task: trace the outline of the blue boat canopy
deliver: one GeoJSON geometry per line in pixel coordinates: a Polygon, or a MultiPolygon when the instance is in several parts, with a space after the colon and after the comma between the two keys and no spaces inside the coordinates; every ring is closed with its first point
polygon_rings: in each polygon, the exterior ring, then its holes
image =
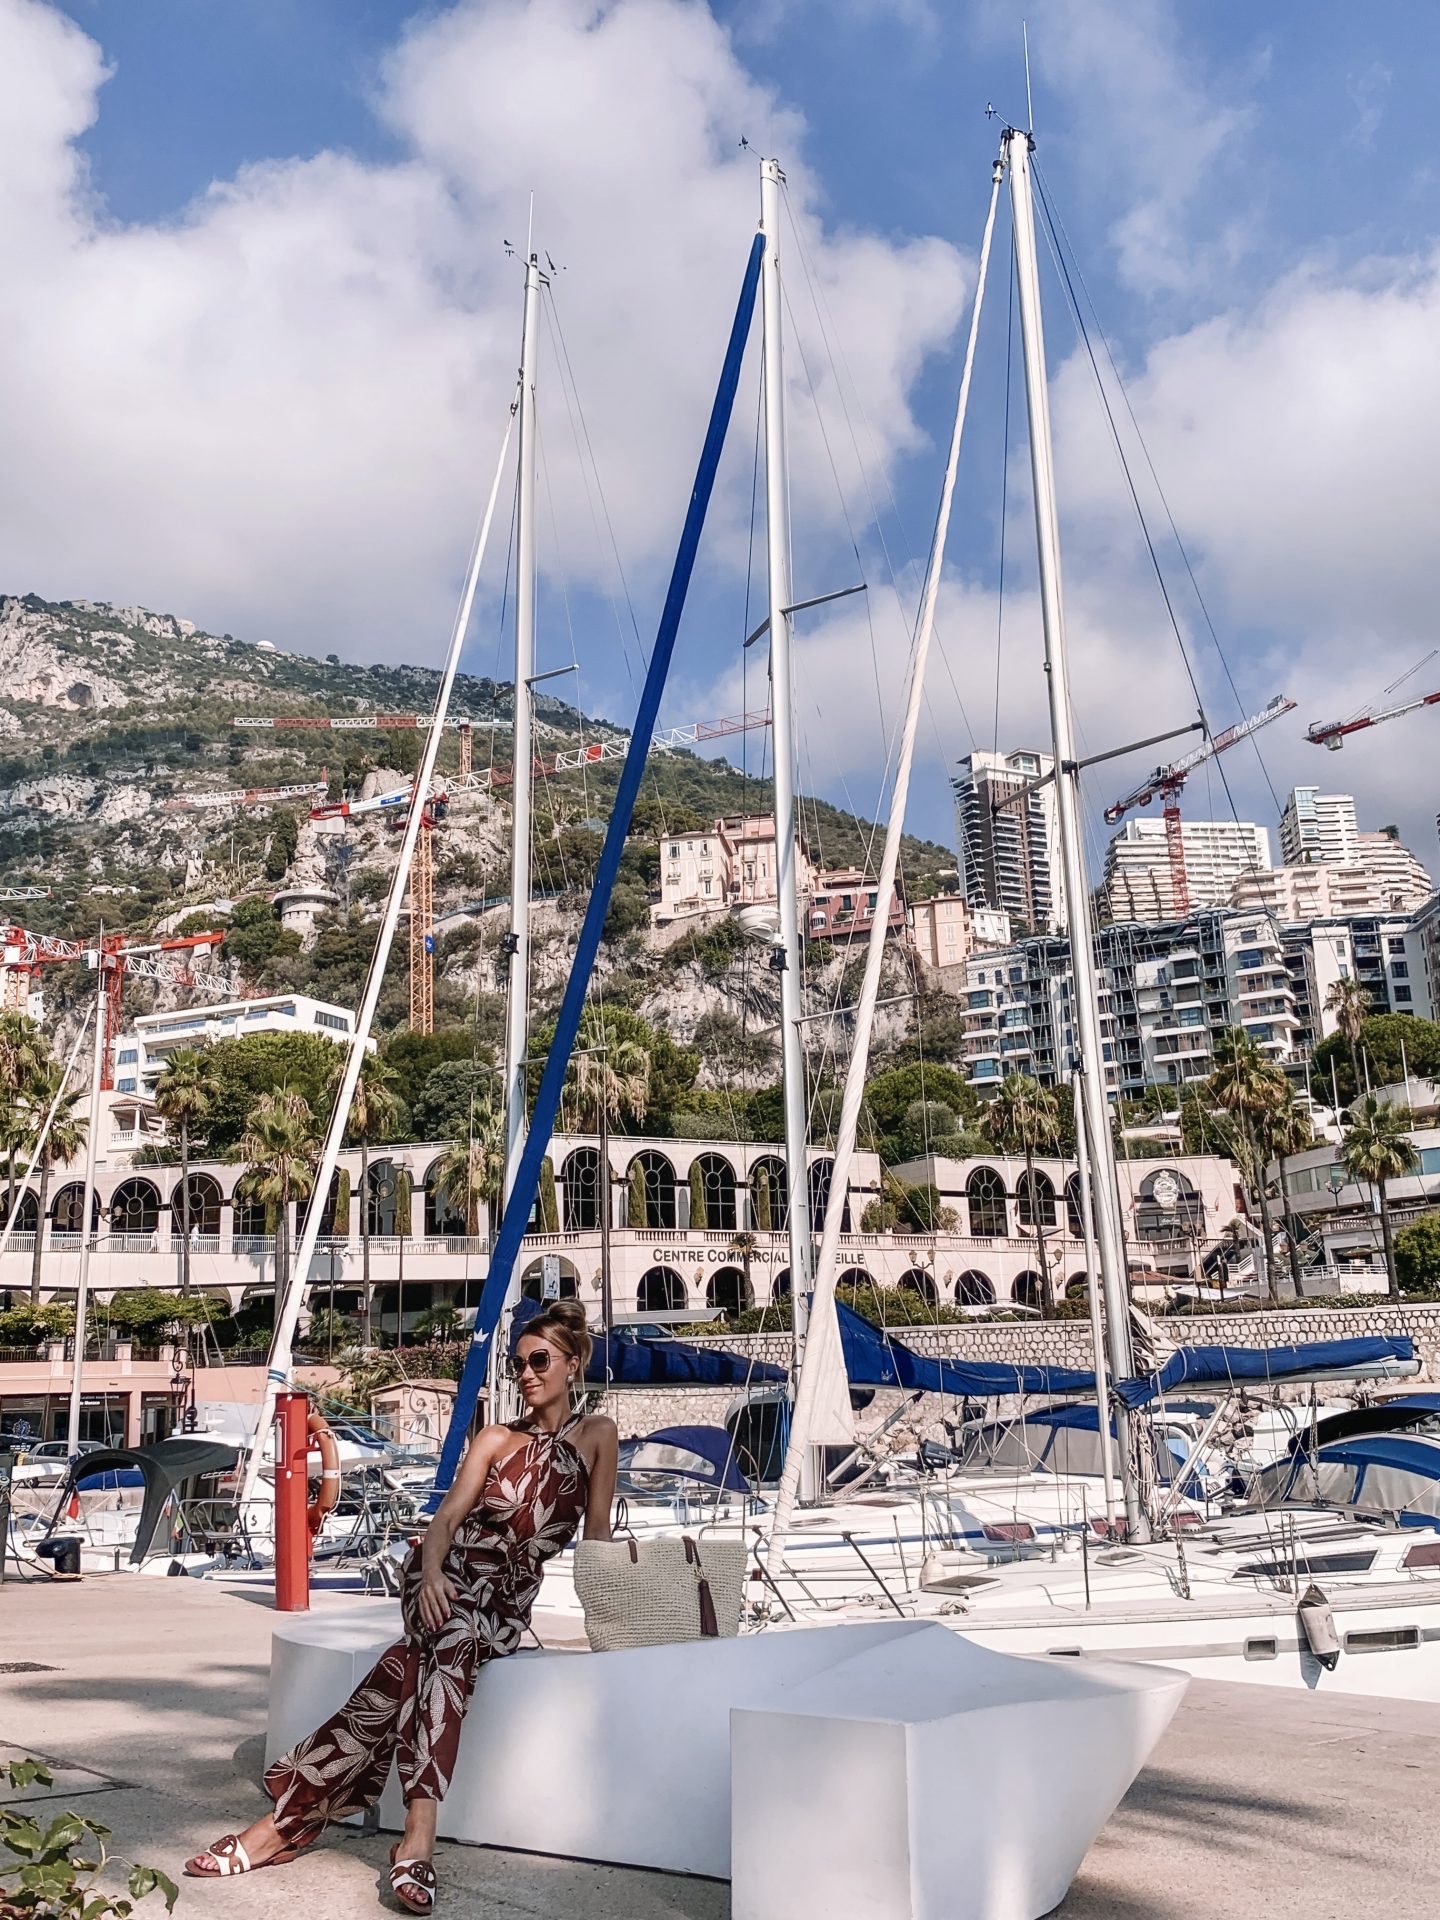
{"type": "Polygon", "coordinates": [[[958,1397],[983,1398],[1036,1394],[1081,1394],[1095,1391],[1094,1374],[1068,1368],[967,1362],[921,1356],[838,1300],[835,1304],[848,1378],[853,1386],[897,1387],[958,1397]]]}
{"type": "MultiPolygon", "coordinates": [[[[586,1373],[587,1382],[593,1385],[613,1384],[627,1386],[712,1386],[735,1387],[783,1382],[787,1376],[784,1368],[737,1354],[708,1342],[702,1345],[667,1339],[642,1339],[622,1329],[596,1335],[586,1373]]],[[[513,1315],[510,1339],[511,1351],[530,1320],[542,1310],[542,1302],[522,1299],[513,1315]]]]}
{"type": "Polygon", "coordinates": [[[1219,1345],[1178,1348],[1157,1372],[1117,1383],[1116,1392],[1127,1407],[1138,1408],[1184,1384],[1223,1387],[1266,1383],[1338,1374],[1387,1374],[1414,1360],[1412,1340],[1404,1336],[1392,1338],[1368,1338],[1255,1348],[1219,1345]]]}
{"type": "Polygon", "coordinates": [[[620,1473],[634,1475],[651,1473],[694,1480],[711,1487],[742,1494],[750,1492],[748,1481],[735,1462],[735,1440],[725,1428],[705,1425],[664,1428],[620,1443],[620,1473]]]}

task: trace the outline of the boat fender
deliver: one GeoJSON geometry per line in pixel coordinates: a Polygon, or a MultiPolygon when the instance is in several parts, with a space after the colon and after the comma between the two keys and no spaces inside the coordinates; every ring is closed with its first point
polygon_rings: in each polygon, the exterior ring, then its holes
{"type": "Polygon", "coordinates": [[[325,1517],[334,1509],[339,1497],[341,1476],[338,1445],[322,1413],[312,1408],[307,1419],[308,1448],[319,1452],[321,1467],[320,1482],[317,1494],[308,1502],[306,1516],[307,1526],[312,1542],[319,1532],[325,1517]]]}
{"type": "Polygon", "coordinates": [[[1341,1645],[1331,1605],[1322,1589],[1312,1583],[1301,1597],[1298,1606],[1298,1622],[1304,1640],[1312,1654],[1326,1670],[1333,1671],[1339,1662],[1341,1645]]]}

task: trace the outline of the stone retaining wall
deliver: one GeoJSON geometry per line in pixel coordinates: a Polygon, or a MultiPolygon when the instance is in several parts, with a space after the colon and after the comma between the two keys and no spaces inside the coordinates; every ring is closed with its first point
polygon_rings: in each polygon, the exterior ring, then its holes
{"type": "MultiPolygon", "coordinates": [[[[1440,1381],[1440,1305],[1381,1305],[1356,1309],[1284,1308],[1266,1312],[1166,1317],[1155,1322],[1163,1337],[1177,1345],[1224,1344],[1252,1348],[1330,1340],[1409,1335],[1422,1368],[1415,1386],[1440,1381]]],[[[1016,1365],[1051,1365],[1087,1369],[1091,1366],[1091,1336],[1087,1320],[1048,1322],[976,1322],[893,1329],[895,1336],[925,1355],[1016,1365]]],[[[719,1424],[738,1390],[689,1388],[618,1392],[611,1401],[622,1435],[651,1431],[664,1425],[719,1424]]],[[[730,1351],[783,1366],[790,1362],[788,1333],[737,1335],[722,1342],[730,1351]]],[[[893,1406],[893,1396],[877,1395],[860,1426],[871,1424],[893,1406]]],[[[920,1425],[929,1425],[922,1407],[920,1425]]]]}

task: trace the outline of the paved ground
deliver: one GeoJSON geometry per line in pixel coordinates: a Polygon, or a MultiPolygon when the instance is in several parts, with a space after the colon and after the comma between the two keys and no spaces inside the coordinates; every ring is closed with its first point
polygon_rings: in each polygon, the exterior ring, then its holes
{"type": "MultiPolygon", "coordinates": [[[[1440,1910],[1440,1833],[1433,1816],[1440,1762],[1440,1710],[1403,1703],[1330,1698],[1196,1682],[1151,1766],[1098,1840],[1059,1915],[1069,1920],[1271,1920],[1302,1914],[1306,1920],[1431,1920],[1440,1910]]],[[[7,1583],[0,1592],[0,1740],[63,1767],[54,1796],[112,1825],[120,1852],[175,1873],[184,1857],[263,1808],[258,1788],[271,1615],[267,1606],[202,1583],[119,1577],[62,1586],[7,1583]],[[28,1660],[46,1671],[3,1671],[28,1660]]],[[[564,1917],[568,1920],[726,1920],[729,1889],[714,1883],[444,1845],[438,1857],[445,1920],[564,1917]]],[[[185,1881],[178,1915],[257,1920],[293,1897],[309,1920],[372,1910],[388,1841],[345,1834],[286,1871],[217,1885],[185,1881]]]]}

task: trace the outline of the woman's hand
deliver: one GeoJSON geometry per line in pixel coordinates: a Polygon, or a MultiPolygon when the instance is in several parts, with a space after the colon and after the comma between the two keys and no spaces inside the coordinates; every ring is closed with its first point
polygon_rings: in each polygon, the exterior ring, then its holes
{"type": "Polygon", "coordinates": [[[425,1569],[422,1574],[418,1598],[418,1609],[424,1625],[431,1631],[438,1631],[450,1617],[453,1603],[457,1596],[455,1587],[440,1569],[425,1569]]]}

